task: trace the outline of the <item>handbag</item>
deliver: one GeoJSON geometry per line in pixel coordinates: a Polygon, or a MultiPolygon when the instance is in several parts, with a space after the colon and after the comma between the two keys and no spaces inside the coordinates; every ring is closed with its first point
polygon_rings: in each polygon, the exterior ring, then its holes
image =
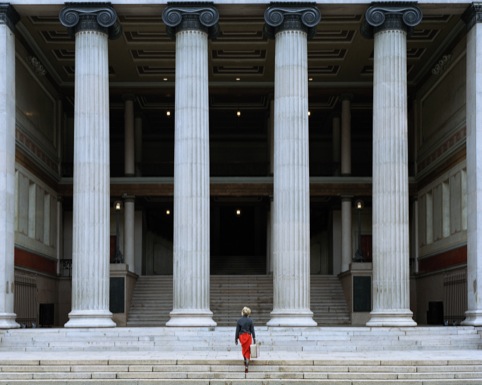
{"type": "Polygon", "coordinates": [[[250,346],[250,350],[251,358],[258,358],[260,352],[259,345],[255,344],[251,344],[250,346]]]}

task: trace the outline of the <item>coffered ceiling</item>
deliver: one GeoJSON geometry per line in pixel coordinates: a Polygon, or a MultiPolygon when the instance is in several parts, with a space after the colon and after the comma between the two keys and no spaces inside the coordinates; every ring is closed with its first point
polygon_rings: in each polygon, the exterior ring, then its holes
{"type": "MultiPolygon", "coordinates": [[[[230,111],[234,109],[269,112],[269,103],[272,97],[274,84],[274,59],[275,43],[263,34],[265,5],[241,5],[215,4],[220,12],[220,35],[209,42],[210,107],[212,111],[230,111]]],[[[174,107],[175,42],[168,37],[161,16],[164,5],[115,5],[123,31],[121,37],[109,42],[109,59],[112,108],[123,108],[122,96],[127,93],[135,95],[137,108],[152,118],[174,107]]],[[[359,31],[366,5],[337,5],[319,4],[322,17],[315,36],[308,44],[310,111],[328,112],[337,108],[340,94],[349,93],[353,95],[353,108],[369,108],[371,103],[373,60],[373,40],[364,38],[359,31]]],[[[67,102],[73,99],[75,43],[57,18],[62,5],[39,6],[15,7],[22,17],[18,25],[20,36],[30,53],[45,70],[45,74],[66,97],[67,102]]],[[[428,76],[432,76],[431,70],[441,58],[466,31],[460,17],[466,6],[420,5],[424,15],[423,21],[408,40],[408,76],[410,89],[416,88],[428,76]]]]}

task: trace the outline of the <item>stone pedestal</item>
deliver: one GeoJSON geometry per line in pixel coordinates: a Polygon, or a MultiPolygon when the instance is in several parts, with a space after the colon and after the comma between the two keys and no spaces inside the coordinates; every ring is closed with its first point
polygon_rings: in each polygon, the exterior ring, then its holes
{"type": "Polygon", "coordinates": [[[373,161],[373,308],[368,326],[415,326],[410,309],[409,296],[409,226],[408,203],[408,148],[407,125],[407,105],[406,40],[411,28],[421,22],[421,14],[418,8],[408,5],[391,7],[385,4],[371,6],[366,13],[366,32],[374,34],[373,161]]]}
{"type": "Polygon", "coordinates": [[[113,315],[113,319],[117,326],[122,327],[127,326],[127,322],[132,299],[133,292],[135,287],[138,276],[130,271],[130,267],[123,263],[110,264],[110,282],[111,291],[110,296],[115,298],[115,304],[112,300],[110,304],[113,315]]]}
{"type": "Polygon", "coordinates": [[[19,328],[14,311],[14,234],[15,212],[15,128],[16,121],[15,98],[15,41],[14,26],[19,17],[13,8],[7,4],[0,4],[0,130],[0,325],[0,329],[19,328]]]}
{"type": "Polygon", "coordinates": [[[108,38],[110,33],[117,34],[119,30],[114,27],[117,21],[117,15],[111,7],[79,7],[71,6],[63,9],[60,14],[60,20],[75,36],[75,75],[74,152],[72,270],[72,309],[65,327],[115,327],[109,308],[109,266],[110,244],[110,170],[109,147],[109,99],[108,66],[108,38]]]}
{"type": "Polygon", "coordinates": [[[173,280],[173,306],[167,326],[215,326],[210,309],[210,218],[209,167],[209,110],[208,87],[208,37],[210,30],[217,24],[218,14],[214,7],[184,7],[168,6],[163,13],[163,19],[168,27],[168,32],[175,36],[176,42],[175,134],[174,165],[174,236],[173,247],[174,257],[173,280]]]}
{"type": "Polygon", "coordinates": [[[275,65],[274,148],[273,238],[273,270],[274,286],[273,309],[268,326],[316,326],[310,307],[310,229],[309,184],[308,90],[307,36],[319,21],[319,11],[315,8],[293,8],[272,6],[265,11],[265,20],[276,42],[275,65]]]}

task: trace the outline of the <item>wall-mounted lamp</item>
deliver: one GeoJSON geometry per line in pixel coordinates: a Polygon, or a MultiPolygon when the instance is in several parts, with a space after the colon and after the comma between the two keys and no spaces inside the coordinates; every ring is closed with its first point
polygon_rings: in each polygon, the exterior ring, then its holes
{"type": "Polygon", "coordinates": [[[114,263],[123,263],[124,261],[123,256],[120,250],[119,239],[120,235],[119,228],[119,219],[120,212],[122,209],[122,201],[119,200],[114,202],[115,215],[116,223],[116,247],[115,254],[114,263]]]}
{"type": "Polygon", "coordinates": [[[355,253],[354,260],[357,262],[363,262],[364,258],[361,246],[361,212],[364,208],[364,204],[363,200],[359,199],[355,201],[355,207],[358,213],[358,238],[357,249],[355,253]]]}

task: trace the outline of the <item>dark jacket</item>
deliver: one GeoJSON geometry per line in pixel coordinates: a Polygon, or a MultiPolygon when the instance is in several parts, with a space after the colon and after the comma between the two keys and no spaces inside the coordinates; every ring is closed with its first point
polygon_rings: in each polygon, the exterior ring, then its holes
{"type": "Polygon", "coordinates": [[[255,341],[255,335],[254,324],[251,318],[247,316],[242,316],[237,322],[235,338],[235,341],[237,341],[239,337],[240,334],[246,333],[250,333],[252,337],[253,341],[255,341]]]}

